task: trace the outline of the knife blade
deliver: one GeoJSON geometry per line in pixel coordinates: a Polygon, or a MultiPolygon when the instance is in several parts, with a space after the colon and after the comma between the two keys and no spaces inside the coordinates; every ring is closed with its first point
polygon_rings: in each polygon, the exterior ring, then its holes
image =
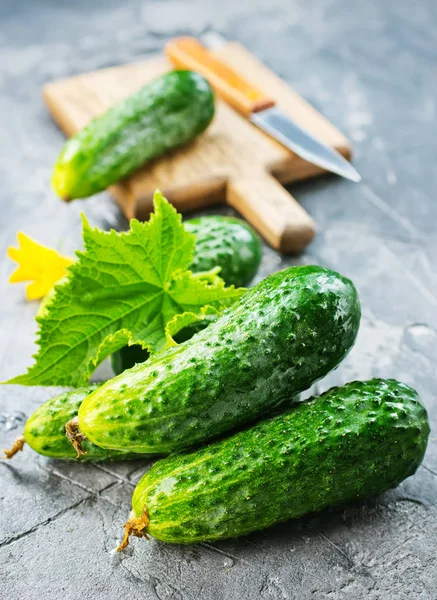
{"type": "Polygon", "coordinates": [[[184,68],[196,71],[202,74],[221,97],[236,110],[269,135],[303,159],[325,169],[355,182],[359,182],[361,178],[358,172],[339,152],[323,143],[296,123],[283,111],[276,105],[275,101],[256,88],[242,76],[210,53],[199,41],[192,37],[181,37],[170,41],[165,48],[165,52],[171,63],[178,68],[184,68]]]}

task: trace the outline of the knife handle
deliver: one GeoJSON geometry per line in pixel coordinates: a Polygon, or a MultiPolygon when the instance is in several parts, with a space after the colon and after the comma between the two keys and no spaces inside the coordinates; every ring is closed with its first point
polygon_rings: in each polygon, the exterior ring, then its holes
{"type": "Polygon", "coordinates": [[[249,117],[251,113],[260,111],[275,105],[275,101],[267,96],[255,87],[243,77],[226,64],[215,57],[199,42],[194,37],[180,37],[169,42],[165,48],[166,56],[173,65],[178,68],[183,68],[195,71],[203,75],[219,95],[231,106],[245,117],[249,117]]]}

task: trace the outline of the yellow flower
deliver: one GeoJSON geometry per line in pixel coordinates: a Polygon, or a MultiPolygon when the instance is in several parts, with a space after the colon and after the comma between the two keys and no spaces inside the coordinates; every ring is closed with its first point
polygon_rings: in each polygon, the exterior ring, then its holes
{"type": "Polygon", "coordinates": [[[26,296],[28,300],[34,300],[44,297],[62,277],[66,276],[66,269],[73,261],[73,259],[63,256],[54,250],[39,244],[20,231],[17,235],[20,248],[8,247],[8,256],[19,265],[9,278],[9,283],[14,283],[28,281],[32,282],[26,286],[26,296]]]}

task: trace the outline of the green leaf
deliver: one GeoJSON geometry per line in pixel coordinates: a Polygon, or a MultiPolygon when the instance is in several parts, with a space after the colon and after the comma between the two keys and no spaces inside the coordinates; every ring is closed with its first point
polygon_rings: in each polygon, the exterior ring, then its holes
{"type": "Polygon", "coordinates": [[[140,344],[151,352],[158,352],[173,343],[172,337],[177,331],[177,321],[166,330],[168,324],[178,315],[190,312],[194,317],[219,312],[237,300],[245,292],[244,288],[227,287],[215,271],[195,276],[187,269],[192,260],[195,246],[195,237],[184,229],[179,215],[160,193],[156,192],[154,198],[154,212],[147,223],[131,220],[129,231],[120,233],[114,231],[106,232],[91,227],[83,215],[83,235],[85,250],[77,253],[78,260],[69,267],[66,279],[57,285],[54,293],[37,320],[40,326],[37,341],[39,349],[35,356],[35,362],[26,373],[6,382],[27,385],[58,385],[79,386],[87,384],[91,373],[108,355],[127,344],[140,344]]]}
{"type": "Polygon", "coordinates": [[[220,276],[219,275],[222,269],[220,266],[217,266],[208,271],[204,271],[195,273],[193,273],[193,277],[197,278],[202,279],[209,282],[210,283],[215,283],[222,280],[220,276]]]}
{"type": "Polygon", "coordinates": [[[166,342],[166,347],[178,345],[174,339],[175,335],[185,328],[197,322],[204,321],[208,324],[214,320],[220,315],[220,311],[212,306],[204,306],[198,313],[190,312],[186,312],[174,316],[167,324],[165,329],[167,344],[166,342]]]}

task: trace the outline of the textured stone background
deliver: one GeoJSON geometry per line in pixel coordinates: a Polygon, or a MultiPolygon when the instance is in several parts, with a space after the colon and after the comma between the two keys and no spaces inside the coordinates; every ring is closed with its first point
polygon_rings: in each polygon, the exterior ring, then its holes
{"type": "MultiPolygon", "coordinates": [[[[355,162],[364,179],[358,186],[331,176],[293,187],[293,192],[319,224],[318,237],[300,258],[282,258],[266,247],[261,276],[288,264],[316,262],[336,269],[353,278],[361,294],[364,316],[357,346],[341,367],[319,386],[378,375],[398,377],[418,389],[430,413],[433,429],[427,455],[416,475],[395,490],[375,500],[291,522],[236,541],[181,547],[135,540],[123,555],[113,554],[129,507],[131,491],[146,466],[134,462],[91,466],[46,461],[27,449],[10,463],[0,462],[0,599],[45,599],[218,599],[359,599],[433,600],[437,599],[437,400],[437,280],[435,262],[437,251],[436,154],[437,8],[434,0],[367,1],[327,0],[214,1],[210,0],[124,1],[106,0],[2,0],[0,7],[0,192],[1,380],[25,370],[33,350],[35,305],[24,302],[22,288],[5,283],[13,265],[5,258],[6,247],[14,242],[18,228],[67,253],[80,246],[80,210],[101,227],[126,226],[107,194],[67,206],[55,198],[48,185],[51,166],[64,140],[40,101],[41,85],[55,78],[133,60],[155,52],[173,35],[215,30],[244,43],[342,129],[355,142],[355,162]]],[[[0,388],[0,447],[8,446],[23,427],[24,419],[54,391],[6,386],[0,388]]]]}

